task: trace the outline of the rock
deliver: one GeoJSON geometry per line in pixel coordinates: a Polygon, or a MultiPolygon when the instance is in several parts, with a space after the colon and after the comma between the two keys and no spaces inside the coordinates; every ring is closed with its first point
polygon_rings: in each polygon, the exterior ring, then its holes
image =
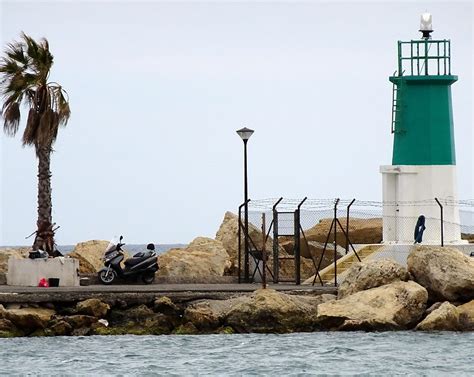
{"type": "Polygon", "coordinates": [[[112,310],[109,316],[110,321],[109,322],[108,333],[112,333],[115,331],[119,334],[135,334],[139,335],[146,334],[152,334],[157,335],[170,333],[174,326],[174,325],[170,320],[170,318],[161,313],[156,313],[145,305],[139,305],[139,306],[124,310],[112,310]]]}
{"type": "Polygon", "coordinates": [[[270,289],[259,289],[249,296],[243,297],[241,300],[233,302],[230,309],[227,313],[225,320],[225,324],[230,326],[238,332],[245,333],[255,332],[260,333],[283,333],[301,331],[310,331],[314,330],[316,323],[317,308],[320,303],[334,297],[322,296],[313,297],[309,296],[293,296],[270,289]]]}
{"type": "MultiPolygon", "coordinates": [[[[279,275],[280,279],[287,280],[293,280],[295,277],[295,263],[294,259],[279,259],[279,275]]],[[[314,275],[315,269],[313,262],[309,259],[305,258],[300,258],[300,272],[302,281],[303,281],[314,275]]],[[[270,259],[269,264],[270,271],[272,269],[273,261],[274,260],[270,259]]],[[[267,273],[267,281],[271,281],[271,275],[267,273]]]]}
{"type": "Polygon", "coordinates": [[[173,332],[173,334],[180,335],[195,335],[200,333],[198,329],[195,327],[193,323],[189,322],[186,323],[176,328],[173,332]]]}
{"type": "Polygon", "coordinates": [[[415,330],[424,331],[456,331],[460,328],[459,316],[459,312],[455,306],[448,302],[443,302],[438,308],[434,310],[421,322],[416,326],[415,330]]]}
{"type": "Polygon", "coordinates": [[[457,249],[450,247],[426,246],[416,246],[410,253],[407,260],[408,270],[413,276],[416,281],[427,289],[431,300],[436,301],[466,301],[474,299],[474,259],[467,256],[457,249]]]}
{"type": "Polygon", "coordinates": [[[9,320],[8,319],[0,318],[0,338],[12,337],[21,335],[19,331],[15,325],[9,320]]]}
{"type": "Polygon", "coordinates": [[[64,318],[65,321],[73,327],[71,328],[77,329],[84,328],[88,328],[93,324],[99,320],[96,317],[87,315],[77,314],[79,315],[73,315],[65,317],[64,318]]]}
{"type": "Polygon", "coordinates": [[[406,281],[409,279],[409,275],[405,267],[390,259],[383,259],[364,262],[359,262],[350,267],[344,280],[338,288],[338,298],[340,299],[355,293],[361,291],[377,287],[397,281],[406,281]]]}
{"type": "Polygon", "coordinates": [[[471,301],[457,307],[459,313],[460,323],[460,328],[465,331],[473,331],[474,329],[474,300],[471,301]]]}
{"type": "MultiPolygon", "coordinates": [[[[300,256],[309,259],[314,258],[316,264],[319,264],[319,260],[321,259],[321,255],[323,255],[320,270],[326,267],[334,262],[334,248],[333,244],[327,244],[326,251],[323,256],[324,246],[324,243],[313,241],[304,242],[303,238],[300,242],[300,256]]],[[[292,239],[286,238],[281,240],[280,244],[285,250],[288,254],[293,255],[294,253],[294,240],[292,239]]],[[[337,260],[345,254],[345,250],[342,246],[337,246],[337,260]]]]}
{"type": "Polygon", "coordinates": [[[228,300],[224,300],[220,301],[216,300],[200,301],[187,306],[184,312],[183,318],[184,322],[192,323],[196,328],[202,331],[208,332],[218,328],[224,321],[226,315],[232,304],[237,299],[232,299],[228,300]]]}
{"type": "MultiPolygon", "coordinates": [[[[229,255],[234,271],[238,265],[238,215],[234,214],[230,212],[226,212],[222,223],[218,231],[217,231],[215,239],[221,242],[229,255]]],[[[255,244],[260,251],[263,245],[263,239],[261,230],[249,222],[249,237],[255,244]]],[[[271,237],[268,237],[266,243],[266,251],[270,253],[273,248],[273,241],[271,237]]],[[[242,244],[243,246],[244,233],[242,229],[242,244]]],[[[242,245],[242,254],[244,249],[242,245]]]]}
{"type": "Polygon", "coordinates": [[[413,281],[407,282],[396,282],[367,290],[361,291],[340,300],[324,303],[318,306],[317,322],[326,329],[375,331],[382,330],[408,329],[417,324],[425,311],[428,295],[427,290],[413,281]]]}
{"type": "Polygon", "coordinates": [[[0,313],[0,317],[6,318],[14,324],[18,328],[27,332],[31,332],[37,329],[44,329],[51,318],[55,314],[54,310],[43,308],[23,308],[19,309],[15,309],[5,310],[0,313]]]}
{"type": "Polygon", "coordinates": [[[175,317],[180,315],[183,311],[175,304],[173,302],[169,297],[163,296],[164,297],[157,298],[154,303],[154,312],[158,312],[166,315],[175,317]]]}
{"type": "MultiPolygon", "coordinates": [[[[350,218],[349,233],[349,239],[352,244],[371,244],[380,243],[382,240],[382,218],[370,218],[366,219],[362,218],[350,218]]],[[[307,240],[323,243],[326,241],[331,225],[333,219],[331,218],[321,219],[320,222],[313,227],[304,231],[307,240]]],[[[339,226],[337,228],[337,244],[343,247],[346,245],[346,238],[341,230],[339,226]]],[[[333,230],[329,238],[329,242],[333,244],[334,238],[333,230]]],[[[345,220],[343,224],[345,232],[345,220]]]]}
{"type": "MultiPolygon", "coordinates": [[[[106,249],[109,245],[109,241],[97,240],[93,240],[85,242],[79,243],[75,246],[73,251],[68,256],[79,260],[80,268],[80,273],[86,274],[90,274],[95,273],[103,267],[103,261],[102,259],[106,249]]],[[[125,250],[124,252],[125,256],[124,261],[130,256],[125,250]]]]}
{"type": "Polygon", "coordinates": [[[56,320],[51,324],[50,324],[47,330],[51,335],[60,336],[66,336],[71,334],[73,330],[73,328],[69,323],[64,320],[56,320]]]}
{"type": "Polygon", "coordinates": [[[110,309],[109,305],[100,301],[100,300],[94,298],[88,299],[84,301],[77,303],[76,308],[77,312],[81,314],[85,314],[99,318],[105,317],[110,309]]]}
{"type": "Polygon", "coordinates": [[[462,240],[466,240],[470,243],[474,243],[474,234],[470,233],[461,233],[461,238],[462,240]]]}
{"type": "Polygon", "coordinates": [[[27,258],[29,254],[29,252],[33,249],[29,248],[2,248],[0,251],[0,285],[6,285],[6,275],[8,271],[8,260],[10,257],[18,259],[27,258]]]}
{"type": "Polygon", "coordinates": [[[191,242],[188,246],[182,249],[172,249],[159,256],[159,264],[160,268],[157,273],[158,276],[172,277],[189,279],[195,282],[206,282],[210,278],[223,276],[226,271],[231,265],[230,259],[228,254],[221,242],[209,238],[199,237],[191,242]]]}
{"type": "Polygon", "coordinates": [[[86,336],[91,334],[92,330],[91,328],[85,327],[80,327],[82,328],[73,329],[73,330],[71,335],[76,336],[86,336]]]}
{"type": "Polygon", "coordinates": [[[15,328],[15,326],[10,320],[6,319],[2,318],[4,319],[0,319],[0,331],[10,331],[15,328]]]}
{"type": "Polygon", "coordinates": [[[435,310],[439,308],[443,303],[444,302],[437,302],[432,305],[425,311],[425,315],[427,316],[435,310]]]}

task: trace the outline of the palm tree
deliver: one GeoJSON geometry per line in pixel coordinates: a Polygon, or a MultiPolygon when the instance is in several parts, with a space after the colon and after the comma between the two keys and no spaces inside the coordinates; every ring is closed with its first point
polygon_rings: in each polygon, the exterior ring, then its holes
{"type": "MultiPolygon", "coordinates": [[[[49,50],[49,45],[46,39],[37,41],[22,32],[21,40],[7,44],[4,55],[0,61],[0,92],[3,97],[2,116],[4,120],[4,132],[9,136],[15,136],[19,130],[20,122],[20,110],[21,104],[28,109],[28,115],[22,137],[23,146],[34,146],[38,162],[38,200],[37,239],[42,230],[51,233],[49,243],[53,242],[51,186],[50,158],[52,151],[52,147],[57,137],[59,126],[65,126],[70,116],[69,99],[64,89],[57,83],[48,81],[53,61],[53,56],[49,50]]],[[[37,249],[39,241],[35,240],[32,248],[37,249]]]]}

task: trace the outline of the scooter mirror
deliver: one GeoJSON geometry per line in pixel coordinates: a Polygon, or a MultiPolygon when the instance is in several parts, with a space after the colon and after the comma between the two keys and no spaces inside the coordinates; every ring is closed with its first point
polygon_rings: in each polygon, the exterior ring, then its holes
{"type": "Polygon", "coordinates": [[[121,235],[119,239],[120,243],[123,239],[123,236],[121,235]]]}

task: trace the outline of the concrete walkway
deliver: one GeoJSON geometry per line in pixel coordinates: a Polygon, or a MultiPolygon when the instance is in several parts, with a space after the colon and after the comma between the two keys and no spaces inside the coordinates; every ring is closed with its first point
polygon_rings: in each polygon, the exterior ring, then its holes
{"type": "MultiPolygon", "coordinates": [[[[158,297],[166,296],[176,301],[186,302],[201,299],[225,299],[247,294],[261,288],[261,284],[153,284],[149,285],[113,285],[109,286],[97,285],[74,287],[54,287],[46,288],[30,287],[0,286],[0,303],[27,303],[62,302],[71,302],[83,300],[90,298],[98,298],[102,300],[123,300],[129,303],[132,302],[136,304],[146,303],[152,301],[158,297]]],[[[288,294],[309,295],[332,294],[337,293],[337,288],[306,285],[269,284],[268,288],[284,292],[288,294]]]]}

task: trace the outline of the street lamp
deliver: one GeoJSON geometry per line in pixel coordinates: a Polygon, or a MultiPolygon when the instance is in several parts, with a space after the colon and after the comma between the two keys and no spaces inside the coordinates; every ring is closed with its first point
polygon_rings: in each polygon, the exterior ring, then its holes
{"type": "MultiPolygon", "coordinates": [[[[244,145],[244,234],[244,248],[245,252],[244,257],[245,279],[248,283],[249,279],[249,250],[248,227],[248,193],[247,170],[247,142],[253,133],[254,131],[245,127],[236,131],[243,141],[244,145]]],[[[239,227],[240,225],[240,218],[239,220],[239,227]]]]}

